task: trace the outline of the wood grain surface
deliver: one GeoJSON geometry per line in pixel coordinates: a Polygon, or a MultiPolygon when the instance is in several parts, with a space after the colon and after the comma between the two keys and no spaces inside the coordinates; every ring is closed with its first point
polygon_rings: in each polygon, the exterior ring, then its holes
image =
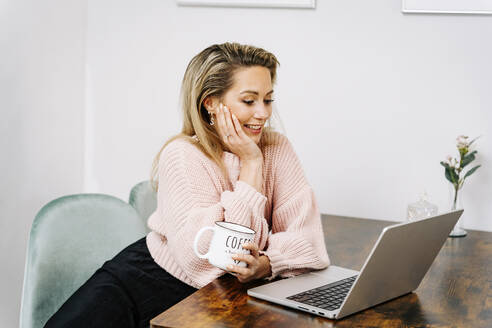
{"type": "MultiPolygon", "coordinates": [[[[247,289],[264,283],[264,281],[242,284],[230,274],[220,277],[150,321],[152,327],[349,327],[492,327],[492,232],[472,231],[464,238],[448,239],[420,285],[416,291],[337,321],[327,319],[257,299],[247,295],[247,289]]],[[[327,215],[322,216],[326,245],[332,264],[359,271],[383,228],[396,222],[369,220],[327,215]]]]}

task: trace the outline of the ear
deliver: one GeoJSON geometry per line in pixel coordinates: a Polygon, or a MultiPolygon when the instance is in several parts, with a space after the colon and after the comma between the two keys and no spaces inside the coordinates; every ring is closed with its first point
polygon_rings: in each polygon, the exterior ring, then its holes
{"type": "Polygon", "coordinates": [[[215,113],[215,110],[219,103],[219,101],[216,97],[208,96],[204,99],[203,104],[209,113],[215,113]]]}

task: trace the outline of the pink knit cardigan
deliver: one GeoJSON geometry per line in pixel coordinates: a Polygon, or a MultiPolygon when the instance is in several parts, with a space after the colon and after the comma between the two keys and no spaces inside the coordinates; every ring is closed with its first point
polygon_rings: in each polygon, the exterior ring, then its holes
{"type": "MultiPolygon", "coordinates": [[[[198,258],[193,251],[193,242],[196,234],[203,226],[213,226],[215,221],[224,221],[237,223],[250,227],[257,232],[255,240],[263,254],[269,256],[272,272],[271,279],[277,276],[288,277],[313,269],[323,269],[330,264],[325,246],[320,215],[313,192],[304,175],[300,162],[287,138],[280,134],[274,132],[272,145],[264,147],[263,152],[264,161],[263,170],[263,195],[247,183],[238,180],[240,171],[240,159],[231,152],[224,152],[223,159],[229,174],[229,182],[225,179],[218,166],[199,149],[188,141],[179,139],[172,142],[163,150],[159,163],[159,181],[157,210],[149,217],[148,226],[152,230],[147,237],[147,246],[156,263],[178,279],[196,288],[201,288],[226,272],[209,264],[207,260],[198,258]]],[[[211,238],[205,233],[198,248],[205,253],[211,238]]]]}

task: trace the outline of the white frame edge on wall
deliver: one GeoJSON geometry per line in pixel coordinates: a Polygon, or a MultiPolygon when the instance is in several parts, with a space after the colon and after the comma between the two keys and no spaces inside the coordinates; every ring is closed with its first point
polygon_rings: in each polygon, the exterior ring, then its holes
{"type": "Polygon", "coordinates": [[[273,8],[306,8],[311,9],[315,8],[316,0],[176,0],[177,4],[181,6],[196,6],[219,7],[250,7],[273,8]]]}
{"type": "Polygon", "coordinates": [[[407,13],[433,13],[456,14],[492,14],[492,0],[402,0],[402,12],[407,13]]]}

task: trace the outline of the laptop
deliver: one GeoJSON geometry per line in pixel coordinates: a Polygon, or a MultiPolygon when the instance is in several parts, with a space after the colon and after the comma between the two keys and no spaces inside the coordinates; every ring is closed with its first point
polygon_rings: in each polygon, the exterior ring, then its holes
{"type": "Polygon", "coordinates": [[[248,290],[248,295],[285,306],[332,319],[339,319],[381,303],[414,291],[418,287],[463,211],[461,209],[415,221],[396,224],[384,228],[360,271],[353,270],[333,265],[323,270],[315,271],[290,278],[276,281],[248,290]]]}

